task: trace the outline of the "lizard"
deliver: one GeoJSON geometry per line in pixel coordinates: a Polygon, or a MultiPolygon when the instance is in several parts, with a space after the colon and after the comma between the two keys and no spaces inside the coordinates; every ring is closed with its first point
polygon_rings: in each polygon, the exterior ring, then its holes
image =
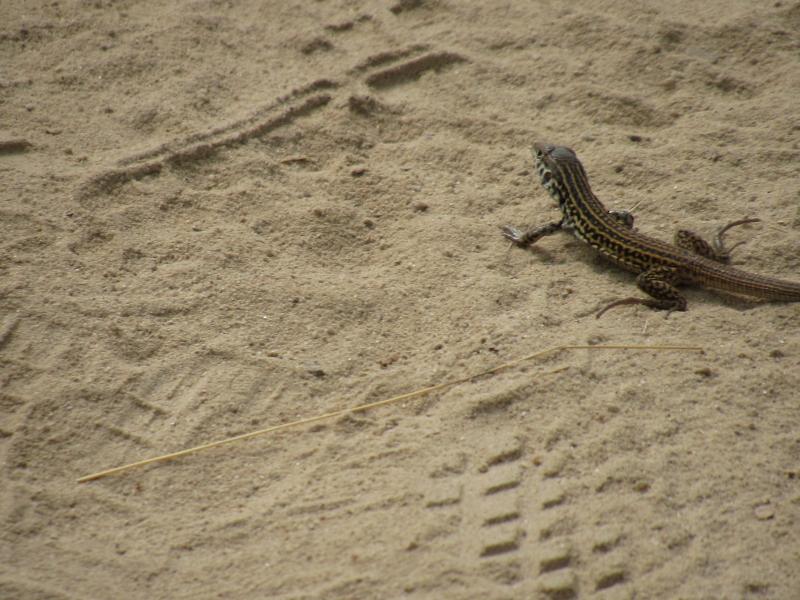
{"type": "Polygon", "coordinates": [[[730,251],[741,243],[726,249],[722,237],[730,227],[760,221],[751,217],[729,223],[720,229],[711,244],[690,230],[677,230],[673,245],[642,233],[633,228],[634,218],[628,211],[609,211],[592,191],[585,169],[573,150],[565,146],[536,142],[532,150],[536,168],[541,184],[557,204],[561,212],[561,219],[525,231],[509,225],[501,227],[503,235],[517,246],[529,247],[543,237],[561,231],[567,231],[617,265],[637,275],[635,284],[650,297],[628,297],[611,302],[597,313],[597,319],[611,308],[622,305],[639,304],[669,312],[687,310],[687,300],[678,287],[682,285],[697,285],[724,292],[774,301],[800,302],[800,283],[750,273],[730,266],[730,251]]]}

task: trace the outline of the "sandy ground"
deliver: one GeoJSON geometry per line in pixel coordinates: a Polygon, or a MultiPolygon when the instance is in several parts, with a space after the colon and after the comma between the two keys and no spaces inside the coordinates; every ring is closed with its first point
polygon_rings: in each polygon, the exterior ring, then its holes
{"type": "Polygon", "coordinates": [[[508,247],[497,226],[545,223],[558,216],[531,169],[530,144],[539,138],[573,146],[585,164],[596,192],[612,208],[634,208],[640,230],[668,240],[679,226],[709,234],[730,220],[756,215],[764,221],[731,231],[737,267],[800,281],[800,3],[739,1],[591,2],[322,1],[290,2],[5,0],[0,7],[0,198],[2,245],[0,252],[0,597],[51,600],[125,598],[799,598],[800,587],[800,305],[757,303],[687,289],[690,310],[667,318],[644,307],[621,307],[596,321],[594,311],[614,299],[637,293],[632,276],[607,265],[566,235],[549,236],[530,251],[508,247]],[[76,478],[105,468],[476,373],[535,350],[565,344],[700,344],[705,354],[572,350],[421,399],[304,427],[84,484],[76,478]]]}

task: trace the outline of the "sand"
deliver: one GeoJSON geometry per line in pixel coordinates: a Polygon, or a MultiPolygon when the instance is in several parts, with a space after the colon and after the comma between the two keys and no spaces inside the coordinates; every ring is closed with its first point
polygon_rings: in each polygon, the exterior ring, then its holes
{"type": "Polygon", "coordinates": [[[187,598],[800,598],[800,305],[754,302],[688,288],[689,311],[668,317],[640,306],[619,307],[597,320],[594,312],[614,299],[638,294],[632,276],[607,264],[566,234],[545,238],[529,251],[509,247],[498,226],[546,224],[558,213],[535,179],[529,148],[538,139],[574,147],[608,207],[634,210],[640,230],[666,240],[681,226],[710,236],[721,224],[748,216],[763,220],[729,232],[736,267],[800,281],[799,3],[791,2],[458,2],[454,1],[144,2],[6,0],[0,8],[0,199],[2,242],[0,257],[0,597],[41,600],[187,598]],[[706,351],[568,350],[428,396],[289,430],[79,485],[77,478],[114,466],[471,375],[538,350],[565,344],[670,344],[700,346],[706,351]]]}

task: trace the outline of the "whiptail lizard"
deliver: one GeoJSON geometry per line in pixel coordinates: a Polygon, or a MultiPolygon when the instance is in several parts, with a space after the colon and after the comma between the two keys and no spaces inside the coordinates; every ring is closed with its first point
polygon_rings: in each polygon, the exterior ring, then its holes
{"type": "Polygon", "coordinates": [[[572,149],[565,147],[537,142],[533,147],[534,158],[541,183],[558,205],[562,213],[562,219],[525,231],[507,225],[502,228],[505,237],[521,247],[530,246],[544,236],[563,230],[570,232],[616,264],[637,274],[636,285],[652,298],[633,297],[616,300],[598,312],[597,317],[613,307],[625,304],[640,304],[669,311],[685,311],[688,303],[676,286],[684,284],[692,284],[736,294],[776,301],[800,301],[800,284],[745,272],[726,265],[730,258],[730,249],[726,249],[722,241],[723,234],[731,227],[759,220],[745,219],[733,222],[720,229],[711,245],[691,231],[681,230],[675,233],[674,246],[634,230],[632,214],[624,211],[608,211],[591,190],[585,170],[572,149]]]}

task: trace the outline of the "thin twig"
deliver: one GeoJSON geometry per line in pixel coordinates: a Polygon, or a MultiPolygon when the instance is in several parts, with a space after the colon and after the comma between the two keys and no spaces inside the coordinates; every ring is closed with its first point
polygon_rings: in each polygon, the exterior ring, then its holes
{"type": "MultiPolygon", "coordinates": [[[[78,479],[77,483],[85,483],[145,465],[172,460],[204,450],[311,423],[371,409],[415,398],[464,383],[511,368],[521,363],[550,354],[554,354],[565,350],[584,349],[594,350],[601,349],[612,349],[649,350],[666,351],[670,350],[703,352],[702,347],[686,346],[588,345],[566,345],[547,349],[522,357],[476,374],[455,380],[422,388],[386,399],[305,418],[273,426],[171,453],[142,460],[91,474],[78,479]]],[[[547,372],[542,375],[556,374],[569,368],[564,366],[547,372]]]]}

